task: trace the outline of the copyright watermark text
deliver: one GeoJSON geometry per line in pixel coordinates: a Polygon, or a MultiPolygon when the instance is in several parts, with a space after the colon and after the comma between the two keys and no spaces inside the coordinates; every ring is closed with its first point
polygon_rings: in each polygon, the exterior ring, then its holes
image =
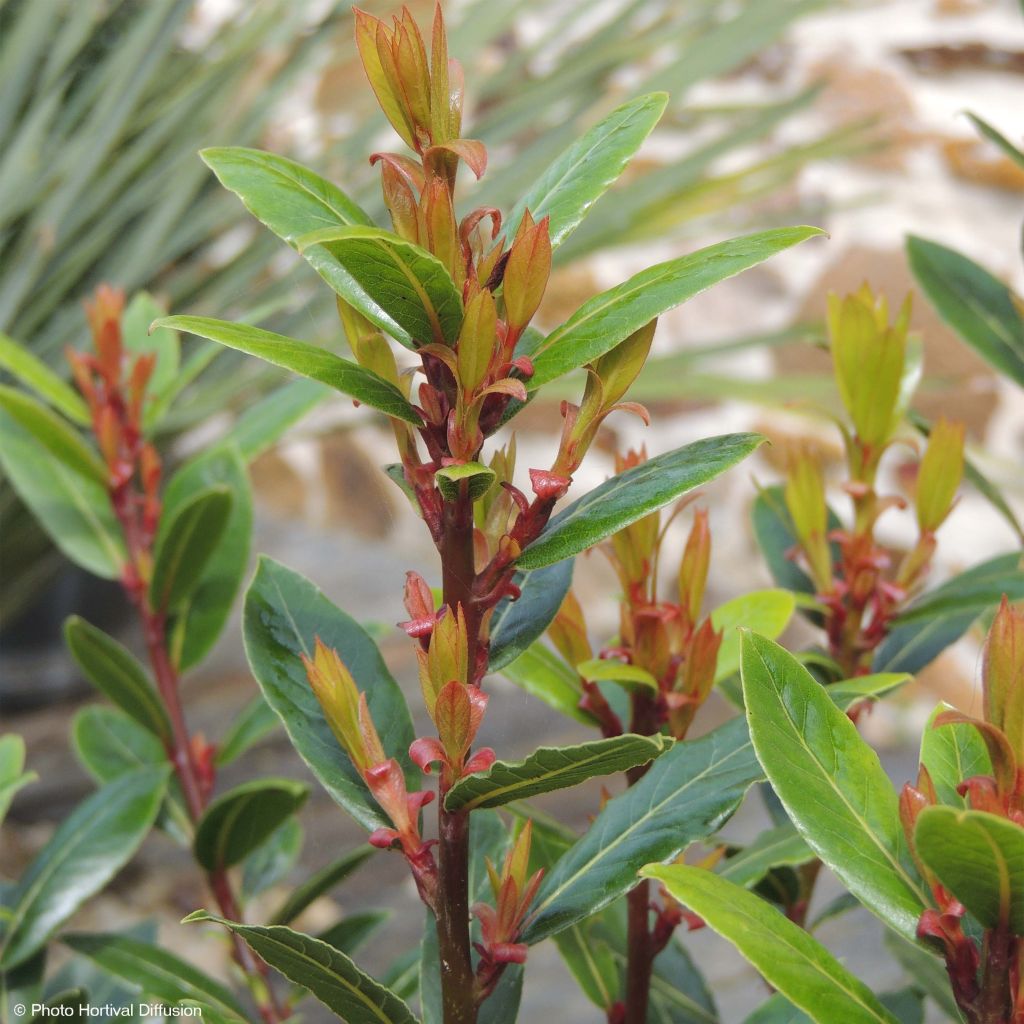
{"type": "Polygon", "coordinates": [[[109,1019],[127,1019],[192,1018],[201,1019],[203,1014],[202,1007],[193,1005],[173,1005],[158,1003],[141,1003],[126,1005],[105,1004],[101,1005],[81,1004],[77,1005],[63,1004],[50,1006],[45,1004],[35,1003],[29,1008],[24,1003],[13,1007],[18,1018],[29,1012],[32,1017],[81,1019],[86,1018],[109,1019]]]}

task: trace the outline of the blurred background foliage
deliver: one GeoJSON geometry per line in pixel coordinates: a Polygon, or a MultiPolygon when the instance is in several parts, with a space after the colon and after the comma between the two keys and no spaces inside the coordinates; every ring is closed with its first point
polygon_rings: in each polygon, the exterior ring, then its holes
{"type": "MultiPolygon", "coordinates": [[[[363,88],[351,31],[349,5],[266,1],[224,10],[192,0],[6,0],[0,7],[0,132],[6,143],[0,157],[0,331],[60,369],[63,347],[82,337],[81,298],[101,280],[152,291],[170,308],[260,322],[294,336],[339,344],[333,309],[316,307],[313,275],[260,231],[195,156],[204,145],[252,144],[294,156],[342,183],[371,213],[383,210],[365,152],[391,146],[385,124],[363,88]],[[314,102],[299,110],[296,97],[314,102]]],[[[510,4],[470,0],[450,6],[451,52],[462,56],[470,88],[472,132],[488,145],[495,168],[469,197],[504,209],[572,139],[615,104],[640,92],[663,89],[672,95],[668,113],[644,156],[558,255],[564,265],[616,245],[714,232],[804,218],[809,214],[770,200],[810,161],[860,150],[872,144],[870,125],[856,124],[793,141],[779,130],[815,100],[814,87],[766,103],[702,106],[688,102],[695,85],[757,61],[794,20],[825,5],[822,0],[617,2],[528,0],[510,4]]],[[[7,579],[0,615],[8,622],[61,563],[17,504],[9,486],[0,485],[7,579]]],[[[277,379],[228,354],[198,374],[166,428],[171,436],[225,409],[240,409],[277,379]]],[[[276,409],[296,418],[322,394],[292,389],[276,396],[276,409]]],[[[390,0],[363,4],[378,16],[394,8],[390,0]]],[[[213,362],[213,351],[192,350],[196,362],[213,362]]],[[[738,339],[740,347],[791,336],[738,339]]],[[[414,0],[414,13],[422,17],[431,3],[414,0]]]]}

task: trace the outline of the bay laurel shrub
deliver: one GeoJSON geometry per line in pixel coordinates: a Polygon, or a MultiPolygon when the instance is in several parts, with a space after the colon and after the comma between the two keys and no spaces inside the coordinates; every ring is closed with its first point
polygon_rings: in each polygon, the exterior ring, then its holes
{"type": "MultiPolygon", "coordinates": [[[[346,1022],[497,1024],[517,1020],[532,948],[550,938],[586,997],[608,1024],[719,1021],[714,999],[686,951],[708,926],[732,942],[775,990],[749,1021],[920,1021],[924,996],[971,1024],[1020,1024],[1024,1010],[1024,615],[1019,552],[1008,552],[934,588],[928,583],[940,532],[966,475],[993,500],[1000,500],[966,455],[961,424],[923,423],[909,409],[921,372],[920,342],[908,331],[910,299],[896,309],[868,290],[829,299],[828,334],[840,404],[828,412],[845,443],[845,467],[834,489],[810,449],[793,450],[783,483],[759,490],[752,525],[775,585],[709,609],[704,600],[716,543],[695,489],[744,462],[765,440],[755,433],[715,435],[667,452],[621,451],[610,479],[579,496],[573,481],[608,416],[650,417],[627,393],[647,359],[660,315],[709,287],[820,233],[815,227],[785,227],[732,239],[653,266],[590,300],[547,334],[533,324],[549,282],[552,257],[629,162],[663,113],[663,94],[628,100],[572,144],[510,209],[460,207],[459,178],[487,173],[487,149],[462,133],[463,81],[438,11],[425,35],[406,9],[389,23],[356,10],[356,42],[372,92],[405,149],[372,154],[390,224],[378,225],[339,187],[286,158],[253,149],[212,148],[201,157],[261,223],[302,255],[334,296],[351,357],[249,325],[189,315],[161,316],[151,299],[101,287],[87,309],[93,348],[69,353],[74,389],[25,352],[12,366],[23,386],[0,388],[3,467],[22,498],[69,557],[98,575],[120,580],[142,628],[144,661],[81,618],[67,622],[68,650],[110,703],[82,710],[74,723],[75,751],[100,786],[66,821],[21,878],[1,890],[0,973],[22,1008],[70,998],[46,970],[47,945],[59,939],[83,964],[84,984],[201,1008],[209,1019],[285,1021],[312,995],[346,1022]],[[288,426],[288,415],[259,412],[165,478],[152,432],[208,355],[179,365],[179,330],[240,351],[332,388],[376,412],[394,437],[395,460],[383,469],[408,500],[439,554],[432,579],[409,571],[401,598],[429,732],[416,736],[407,700],[367,630],[303,576],[264,555],[245,594],[242,632],[259,695],[218,742],[190,730],[179,684],[219,638],[248,565],[252,510],[245,464],[288,426]],[[192,922],[210,922],[233,943],[233,988],[170,953],[140,929],[101,934],[63,931],[67,918],[129,859],[152,826],[192,850],[197,884],[192,922]],[[897,793],[857,726],[858,718],[996,608],[986,647],[982,714],[937,707],[922,740],[919,775],[897,793]],[[299,813],[310,787],[286,778],[258,778],[224,791],[218,772],[279,723],[320,786],[368,838],[296,888],[261,924],[247,911],[254,896],[283,880],[301,853],[299,813]],[[401,858],[411,880],[409,914],[424,921],[422,941],[375,978],[354,957],[381,915],[356,915],[315,936],[291,928],[297,916],[371,857],[401,858]],[[594,734],[574,747],[540,747],[519,761],[475,742],[488,710],[488,677],[499,674],[594,734]],[[893,955],[912,975],[909,988],[882,993],[854,975],[813,936],[818,919],[843,912],[859,901],[887,925],[893,955]],[[573,558],[594,547],[606,551],[618,578],[618,631],[598,640],[587,622],[592,599],[572,590],[573,558]],[[544,388],[572,388],[543,464],[518,466],[514,419],[544,388]],[[582,836],[534,807],[531,798],[600,778],[611,788],[582,836]],[[774,824],[742,848],[717,835],[746,799],[763,800],[774,824]],[[920,456],[912,495],[886,494],[883,469],[894,445],[910,443],[920,456]],[[693,739],[690,730],[715,687],[737,706],[727,723],[693,739]],[[898,558],[878,538],[881,517],[911,517],[916,542],[898,558]],[[850,896],[823,911],[813,902],[822,865],[836,873],[850,896]],[[775,642],[797,614],[817,636],[807,648],[790,652],[775,642]],[[690,520],[679,565],[661,551],[676,516],[690,520]]],[[[29,781],[18,739],[0,740],[0,806],[29,781]]]]}

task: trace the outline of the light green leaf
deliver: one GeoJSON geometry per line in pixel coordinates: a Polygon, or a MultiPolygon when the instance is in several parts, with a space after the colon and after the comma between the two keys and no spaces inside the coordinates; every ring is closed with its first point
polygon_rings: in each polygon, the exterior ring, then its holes
{"type": "Polygon", "coordinates": [[[284,903],[270,919],[271,924],[288,924],[293,920],[315,900],[337,885],[367,860],[374,853],[374,848],[368,845],[362,845],[347,853],[318,871],[304,882],[295,887],[284,903]]]}
{"type": "Polygon", "coordinates": [[[247,1021],[247,1014],[232,992],[217,981],[162,947],[124,934],[80,933],[65,934],[60,940],[75,952],[90,959],[107,972],[127,982],[148,997],[173,1005],[194,1001],[232,1020],[247,1021]]]}
{"type": "Polygon", "coordinates": [[[779,589],[765,589],[741,595],[717,607],[710,615],[713,628],[724,633],[719,651],[715,676],[717,682],[735,673],[740,668],[740,628],[746,628],[770,639],[776,638],[788,625],[796,606],[795,597],[791,591],[779,589]]]}
{"type": "Polygon", "coordinates": [[[125,558],[123,539],[105,488],[95,481],[69,469],[55,458],[27,431],[4,411],[0,409],[0,463],[15,490],[53,541],[69,559],[93,574],[108,579],[118,579],[125,558]]]}
{"type": "Polygon", "coordinates": [[[64,636],[69,651],[83,673],[96,688],[152,734],[167,741],[171,734],[170,723],[165,709],[155,690],[147,672],[135,657],[115,639],[78,616],[70,616],[64,624],[64,636]]]}
{"type": "Polygon", "coordinates": [[[771,230],[716,244],[687,255],[648,268],[622,284],[587,301],[570,319],[547,336],[533,355],[534,374],[526,384],[530,391],[603,355],[650,321],[715,284],[757,264],[782,251],[822,232],[814,227],[795,227],[771,230]]]}
{"type": "Polygon", "coordinates": [[[414,737],[412,722],[401,691],[389,672],[374,642],[357,622],[338,609],[309,580],[264,556],[246,596],[243,629],[248,661],[268,703],[278,715],[298,753],[332,798],[369,831],[389,824],[361,777],[334,737],[307,678],[301,655],[312,657],[315,637],[339,652],[359,689],[367,694],[368,705],[386,753],[400,761],[414,786],[420,778],[406,755],[414,737]]]}
{"type": "Polygon", "coordinates": [[[277,443],[289,428],[297,423],[311,410],[331,394],[333,389],[316,381],[304,377],[294,379],[270,392],[242,413],[225,436],[222,443],[236,446],[241,454],[243,461],[248,463],[277,443]]]}
{"type": "Polygon", "coordinates": [[[588,682],[610,681],[630,689],[642,686],[657,693],[659,687],[657,679],[648,671],[638,666],[623,663],[613,659],[594,658],[576,665],[576,673],[588,682]]]}
{"type": "Polygon", "coordinates": [[[198,492],[181,505],[172,516],[163,517],[156,543],[153,573],[149,590],[151,605],[162,610],[175,610],[198,585],[208,564],[215,554],[228,522],[233,502],[230,488],[215,486],[198,492]]]}
{"type": "Polygon", "coordinates": [[[369,320],[409,349],[430,343],[452,344],[457,340],[463,317],[462,298],[444,265],[431,253],[382,229],[367,227],[349,227],[315,232],[300,239],[300,251],[334,290],[369,320]]]}
{"type": "Polygon", "coordinates": [[[938,806],[923,809],[917,819],[914,835],[915,848],[922,861],[985,928],[1007,927],[1013,935],[1024,935],[1024,826],[987,812],[938,806]]]}
{"type": "Polygon", "coordinates": [[[150,731],[120,710],[102,705],[93,705],[81,709],[75,715],[72,723],[71,740],[77,758],[89,774],[100,783],[107,783],[126,773],[167,763],[167,754],[159,739],[150,731]]]}
{"type": "Polygon", "coordinates": [[[224,766],[234,761],[253,745],[276,728],[279,723],[277,716],[260,693],[251,700],[233,722],[218,747],[216,759],[217,766],[224,766]]]}
{"type": "Polygon", "coordinates": [[[389,415],[417,425],[422,421],[397,387],[366,368],[318,346],[256,327],[203,317],[178,315],[162,319],[156,323],[175,327],[211,340],[324,384],[358,401],[389,415]]]}
{"type": "Polygon", "coordinates": [[[458,496],[459,484],[463,481],[468,481],[469,500],[474,501],[483,496],[491,487],[495,478],[495,471],[477,462],[470,462],[438,469],[435,474],[435,481],[445,500],[452,501],[458,496]]]}
{"type": "Polygon", "coordinates": [[[795,825],[816,853],[866,906],[901,933],[913,938],[921,913],[931,902],[911,863],[898,813],[898,799],[873,750],[860,737],[854,724],[834,703],[826,691],[793,656],[777,645],[754,634],[744,634],[742,669],[744,695],[752,742],[772,786],[795,825]]]}
{"type": "Polygon", "coordinates": [[[180,358],[180,340],[176,331],[165,327],[154,328],[150,334],[150,325],[157,319],[166,315],[167,310],[155,301],[149,293],[143,291],[133,295],[124,311],[121,322],[123,342],[127,351],[136,354],[155,354],[156,362],[147,387],[148,394],[157,395],[173,384],[178,374],[180,358]]]}
{"type": "Polygon", "coordinates": [[[761,434],[741,433],[707,438],[655,457],[611,478],[571,504],[552,518],[537,540],[527,546],[517,561],[518,568],[532,570],[572,557],[672,501],[687,491],[710,481],[748,456],[766,439],[761,434]]]}
{"type": "Polygon", "coordinates": [[[0,367],[9,372],[64,415],[81,426],[88,426],[91,421],[89,410],[85,402],[73,388],[24,346],[0,331],[0,367]]]}
{"type": "Polygon", "coordinates": [[[231,508],[220,539],[202,571],[198,582],[185,599],[176,608],[169,629],[171,653],[178,668],[183,671],[199,663],[207,654],[223,631],[248,567],[253,518],[252,497],[247,471],[240,454],[234,446],[223,442],[213,449],[200,454],[180,467],[171,478],[163,494],[163,518],[169,521],[197,494],[211,487],[226,487],[231,495],[231,508]]]}
{"type": "Polygon", "coordinates": [[[108,476],[107,469],[98,455],[67,422],[47,407],[26,393],[4,385],[0,385],[0,406],[15,420],[32,435],[34,439],[71,470],[105,486],[108,476]]]}
{"type": "Polygon", "coordinates": [[[83,902],[101,889],[128,860],[151,828],[162,800],[170,771],[169,766],[141,770],[116,779],[79,804],[64,821],[24,873],[10,900],[10,914],[0,949],[0,967],[7,971],[28,959],[83,902]]]}
{"type": "Polygon", "coordinates": [[[522,591],[517,599],[503,598],[496,607],[490,621],[489,671],[494,672],[502,669],[517,658],[542,636],[558,612],[571,584],[574,564],[571,558],[533,572],[515,574],[512,581],[522,591]]]}
{"type": "Polygon", "coordinates": [[[936,728],[934,722],[941,713],[954,710],[951,705],[941,702],[932,713],[922,734],[919,761],[928,771],[940,803],[961,808],[968,806],[967,799],[956,791],[960,783],[976,775],[990,775],[992,771],[991,760],[985,743],[977,729],[967,723],[952,723],[936,728]]]}
{"type": "Polygon", "coordinates": [[[697,740],[679,743],[656,760],[641,780],[605,805],[585,835],[566,852],[544,878],[524,929],[523,941],[534,944],[594,914],[630,890],[637,882],[637,870],[652,861],[670,861],[691,843],[714,833],[735,812],[748,788],[762,777],[743,719],[735,719],[697,740]]]}
{"type": "Polygon", "coordinates": [[[263,842],[246,857],[243,866],[241,893],[244,903],[284,880],[295,866],[302,847],[304,836],[302,826],[296,818],[290,816],[263,842]]]}
{"type": "Polygon", "coordinates": [[[226,920],[198,910],[187,918],[185,922],[212,921],[222,924],[242,937],[254,952],[289,980],[303,987],[348,1024],[418,1024],[407,1005],[392,992],[360,970],[348,956],[323,941],[278,925],[266,927],[248,926],[226,920]]]}
{"type": "Polygon", "coordinates": [[[211,801],[197,825],[193,848],[197,861],[210,872],[236,865],[264,841],[286,820],[300,809],[309,796],[309,786],[292,780],[262,778],[241,785],[211,801]]]}
{"type": "Polygon", "coordinates": [[[997,370],[1024,388],[1024,317],[1016,305],[1011,290],[981,266],[960,253],[934,242],[910,234],[907,239],[907,250],[911,268],[919,284],[940,316],[984,359],[997,370]]]}
{"type": "Polygon", "coordinates": [[[26,785],[36,780],[37,776],[35,772],[24,772],[25,746],[22,737],[12,734],[0,736],[0,824],[1,826],[15,794],[26,785]]]}
{"type": "Polygon", "coordinates": [[[563,748],[540,747],[524,760],[516,762],[497,761],[485,771],[466,776],[456,782],[448,792],[445,802],[447,810],[470,810],[500,806],[509,802],[577,785],[589,778],[621,772],[655,759],[672,745],[669,739],[660,735],[648,736],[626,734],[619,736],[563,748]]]}
{"type": "Polygon", "coordinates": [[[514,238],[525,211],[529,210],[535,221],[550,216],[549,233],[553,250],[562,243],[586,216],[590,208],[617,179],[661,117],[668,99],[666,93],[651,93],[629,101],[619,106],[574,142],[549,166],[508,215],[504,233],[507,240],[514,238]]]}
{"type": "Polygon", "coordinates": [[[864,984],[847,971],[819,942],[759,897],[704,869],[681,865],[649,865],[641,875],[662,881],[674,897],[705,920],[708,926],[735,946],[740,953],[755,966],[769,983],[819,1024],[833,1024],[840,1019],[845,1024],[899,1024],[864,984]]]}
{"type": "Polygon", "coordinates": [[[718,863],[715,869],[718,875],[739,886],[750,887],[757,884],[771,869],[781,866],[796,866],[806,863],[814,858],[814,854],[805,841],[791,824],[785,824],[761,833],[754,841],[737,853],[718,863]]]}

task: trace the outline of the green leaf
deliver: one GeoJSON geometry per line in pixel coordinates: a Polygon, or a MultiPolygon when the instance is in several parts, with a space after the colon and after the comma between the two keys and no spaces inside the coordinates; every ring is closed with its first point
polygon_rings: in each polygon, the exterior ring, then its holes
{"type": "Polygon", "coordinates": [[[756,1010],[744,1020],[743,1024],[806,1024],[811,1019],[781,994],[777,993],[767,1000],[756,1010]]]}
{"type": "Polygon", "coordinates": [[[309,580],[264,556],[246,596],[243,628],[248,661],[266,699],[281,720],[295,748],[330,796],[369,831],[389,823],[330,729],[308,680],[300,655],[312,656],[315,637],[338,651],[360,690],[367,693],[368,705],[386,753],[400,761],[413,785],[419,780],[406,755],[414,737],[412,723],[401,691],[388,671],[375,644],[358,623],[337,609],[309,580]]]}
{"type": "Polygon", "coordinates": [[[253,520],[252,497],[247,471],[241,456],[235,446],[221,443],[215,449],[200,454],[180,467],[170,479],[163,496],[163,518],[170,520],[197,494],[211,487],[226,487],[231,493],[231,508],[223,531],[195,586],[175,611],[170,629],[170,647],[176,666],[182,671],[194,666],[204,658],[222,633],[248,567],[253,520]]]}
{"type": "Polygon", "coordinates": [[[997,370],[1024,388],[1024,318],[1015,304],[1012,291],[981,266],[960,253],[934,242],[910,234],[907,239],[907,250],[911,268],[919,284],[938,313],[978,354],[997,370]]]}
{"type": "Polygon", "coordinates": [[[549,233],[553,250],[566,239],[586,216],[590,208],[616,180],[660,119],[668,100],[666,93],[651,93],[629,101],[619,106],[572,144],[551,164],[511,211],[506,221],[504,234],[506,239],[514,238],[525,211],[529,210],[535,221],[550,216],[549,233]]]}
{"type": "Polygon", "coordinates": [[[771,869],[781,866],[796,866],[806,863],[814,858],[814,854],[805,841],[791,824],[785,824],[761,833],[754,841],[737,853],[718,863],[715,869],[718,875],[737,885],[748,887],[757,885],[771,869]]]}
{"type": "Polygon", "coordinates": [[[593,658],[576,665],[576,672],[587,682],[598,682],[602,681],[613,682],[628,689],[645,688],[657,693],[659,688],[657,679],[648,671],[639,667],[612,659],[593,658]]]}
{"type": "Polygon", "coordinates": [[[63,935],[61,941],[76,953],[87,957],[109,973],[129,983],[147,996],[173,1005],[188,1001],[194,1001],[234,1020],[247,1021],[246,1012],[230,990],[189,963],[160,946],[121,934],[85,933],[80,932],[63,935]]]}
{"type": "Polygon", "coordinates": [[[179,315],[164,318],[156,323],[178,328],[259,358],[269,363],[329,386],[335,390],[388,415],[416,425],[421,423],[420,417],[397,387],[374,372],[318,346],[248,325],[198,316],[179,315]]]}
{"type": "Polygon", "coordinates": [[[129,860],[153,824],[167,785],[169,767],[148,768],[119,778],[98,790],[75,808],[26,870],[13,893],[8,924],[0,949],[0,968],[7,970],[27,960],[83,902],[101,889],[129,860]]]}
{"type": "Polygon", "coordinates": [[[225,436],[222,443],[227,443],[237,446],[244,462],[248,463],[273,446],[289,428],[300,421],[307,413],[331,394],[333,390],[319,382],[303,378],[295,378],[272,391],[243,412],[225,436]]]}
{"type": "Polygon", "coordinates": [[[708,482],[752,453],[765,439],[760,434],[742,433],[707,438],[655,457],[607,480],[554,516],[539,537],[524,550],[517,561],[518,568],[530,570],[539,568],[573,556],[674,500],[687,491],[708,482]]]}
{"type": "Polygon", "coordinates": [[[444,265],[432,254],[390,232],[371,227],[349,227],[315,232],[300,239],[300,251],[334,290],[360,313],[407,348],[429,343],[452,344],[457,340],[463,317],[462,298],[444,265]]]}
{"type": "Polygon", "coordinates": [[[997,145],[1008,158],[1024,170],[1024,153],[1009,141],[1004,135],[983,119],[968,110],[967,115],[979,133],[997,145]]]}
{"type": "Polygon", "coordinates": [[[563,930],[553,937],[559,952],[586,997],[597,1006],[607,1011],[616,1000],[619,990],[619,970],[612,948],[599,931],[599,921],[590,920],[563,930]]]}
{"type": "Polygon", "coordinates": [[[876,671],[895,671],[918,672],[963,635],[983,612],[997,605],[1005,592],[1011,601],[1024,599],[1024,574],[1018,553],[1012,553],[994,558],[965,572],[923,595],[893,621],[891,631],[876,652],[873,666],[876,671]]]}
{"type": "Polygon", "coordinates": [[[193,850],[197,861],[210,872],[236,865],[262,843],[282,824],[302,807],[309,795],[309,787],[295,780],[279,779],[260,779],[245,783],[211,801],[197,824],[193,850]]]}
{"type": "Polygon", "coordinates": [[[714,629],[724,632],[719,650],[715,678],[717,682],[737,672],[740,666],[740,628],[746,628],[770,639],[776,638],[788,625],[796,606],[795,597],[791,591],[779,589],[765,589],[741,595],[717,607],[710,615],[714,629]]]}
{"type": "Polygon", "coordinates": [[[218,748],[215,761],[219,767],[230,764],[277,727],[279,723],[277,716],[261,694],[253,698],[233,721],[218,748]]]}
{"type": "Polygon", "coordinates": [[[839,1019],[845,1024],[899,1024],[864,984],[847,971],[826,949],[805,931],[757,896],[704,869],[681,865],[650,865],[641,872],[643,876],[662,881],[673,896],[705,920],[708,926],[731,943],[764,977],[766,981],[819,1024],[833,1024],[839,1019]]]}
{"type": "Polygon", "coordinates": [[[985,743],[977,729],[967,723],[953,723],[936,728],[934,724],[936,718],[944,712],[954,710],[951,706],[942,702],[934,709],[922,734],[919,761],[927,769],[935,788],[940,803],[961,808],[968,806],[967,798],[956,791],[960,783],[976,775],[990,775],[992,771],[991,760],[985,743]]]}
{"type": "Polygon", "coordinates": [[[44,405],[24,392],[4,385],[0,385],[0,406],[15,420],[32,435],[34,439],[71,470],[105,486],[108,475],[106,467],[98,455],[66,421],[44,405]]]}
{"type": "Polygon", "coordinates": [[[526,384],[530,391],[603,355],[650,321],[715,284],[755,265],[788,248],[823,232],[814,227],[795,227],[771,230],[723,242],[648,268],[622,284],[589,300],[565,323],[556,329],[541,343],[533,357],[534,374],[526,384]]]}
{"type": "Polygon", "coordinates": [[[24,740],[20,736],[9,734],[0,737],[0,824],[1,826],[15,794],[26,785],[37,779],[36,772],[24,772],[25,750],[24,740]]]}
{"type": "Polygon", "coordinates": [[[448,792],[444,805],[449,810],[470,810],[500,806],[509,802],[577,785],[589,778],[621,772],[654,760],[672,745],[669,739],[660,735],[648,736],[627,734],[563,748],[540,747],[524,760],[516,762],[496,761],[485,771],[466,776],[456,782],[448,792]]]}
{"type": "Polygon", "coordinates": [[[138,292],[132,298],[125,309],[121,321],[123,342],[127,351],[137,354],[155,354],[156,361],[147,389],[150,394],[157,395],[173,384],[178,374],[180,358],[180,340],[176,331],[163,327],[157,327],[150,332],[150,325],[159,318],[165,316],[167,311],[148,292],[138,292]]]}
{"type": "Polygon", "coordinates": [[[884,936],[886,949],[911,977],[916,986],[926,993],[944,1012],[948,1020],[959,1022],[963,1020],[952,993],[944,962],[938,955],[916,943],[904,939],[888,929],[884,936]]]}
{"type": "Polygon", "coordinates": [[[89,408],[79,394],[64,380],[39,359],[26,347],[0,332],[0,367],[9,372],[69,419],[82,426],[88,426],[91,421],[89,408]]]}
{"type": "Polygon", "coordinates": [[[578,674],[558,656],[540,642],[535,642],[515,660],[502,668],[502,676],[556,710],[585,725],[595,725],[594,719],[578,706],[583,693],[578,674]]]}
{"type": "Polygon", "coordinates": [[[874,751],[860,737],[855,726],[800,663],[780,646],[753,634],[744,634],[742,673],[744,694],[751,738],[769,781],[796,827],[818,855],[868,908],[905,936],[914,937],[921,912],[931,903],[913,868],[898,815],[898,799],[874,751]]]}
{"type": "Polygon", "coordinates": [[[358,847],[324,867],[294,889],[284,903],[270,919],[271,924],[288,924],[297,917],[315,900],[345,879],[374,853],[374,848],[368,845],[358,847]]]}
{"type": "Polygon", "coordinates": [[[635,785],[605,805],[585,835],[573,845],[544,878],[523,933],[523,941],[533,944],[595,913],[634,887],[639,868],[655,860],[670,861],[691,843],[714,833],[735,812],[748,788],[762,777],[743,719],[735,719],[697,740],[679,743],[656,760],[644,777],[635,785]]]}
{"type": "Polygon", "coordinates": [[[303,830],[298,820],[292,817],[287,819],[261,844],[245,859],[241,891],[242,897],[245,902],[284,880],[295,865],[303,844],[303,830]]]}
{"type": "Polygon", "coordinates": [[[468,492],[471,501],[475,501],[489,490],[495,480],[495,471],[477,462],[470,462],[438,469],[435,474],[437,486],[445,500],[452,501],[458,497],[459,485],[462,481],[468,481],[468,492]]]}
{"type": "Polygon", "coordinates": [[[934,806],[923,809],[917,819],[914,835],[915,849],[922,861],[985,928],[1007,927],[1013,935],[1024,935],[1024,827],[988,812],[934,806]]]}
{"type": "Polygon", "coordinates": [[[301,236],[324,228],[348,225],[372,225],[371,218],[341,190],[311,170],[291,160],[260,150],[241,147],[214,147],[201,150],[200,155],[224,186],[238,196],[250,213],[273,232],[294,247],[301,236]]]}
{"type": "Polygon", "coordinates": [[[71,740],[77,758],[89,774],[99,783],[110,782],[122,775],[142,769],[162,765],[168,762],[166,751],[155,735],[118,709],[99,705],[92,705],[79,710],[72,721],[71,740]]]}
{"type": "Polygon", "coordinates": [[[376,929],[390,917],[389,911],[369,911],[348,915],[329,928],[319,934],[317,938],[350,957],[361,948],[376,929]]]}
{"type": "Polygon", "coordinates": [[[496,607],[490,621],[489,671],[494,672],[502,669],[521,655],[544,633],[558,612],[571,584],[574,564],[571,558],[529,573],[516,573],[512,581],[521,591],[517,600],[503,598],[496,607]]]}
{"type": "Polygon", "coordinates": [[[65,621],[64,636],[69,652],[88,680],[117,706],[156,737],[167,740],[171,737],[171,727],[164,705],[158,696],[147,672],[135,657],[115,639],[78,616],[72,615],[65,621]]]}
{"type": "Polygon", "coordinates": [[[392,992],[360,970],[349,957],[325,942],[281,926],[258,927],[239,924],[198,910],[184,921],[212,921],[222,924],[243,938],[253,951],[272,967],[291,981],[303,987],[348,1024],[418,1024],[407,1005],[392,992]]]}
{"type": "Polygon", "coordinates": [[[27,431],[4,411],[0,409],[0,463],[15,490],[53,541],[70,560],[95,575],[108,579],[118,579],[125,557],[123,540],[105,488],[95,481],[69,469],[55,458],[27,431]]]}

